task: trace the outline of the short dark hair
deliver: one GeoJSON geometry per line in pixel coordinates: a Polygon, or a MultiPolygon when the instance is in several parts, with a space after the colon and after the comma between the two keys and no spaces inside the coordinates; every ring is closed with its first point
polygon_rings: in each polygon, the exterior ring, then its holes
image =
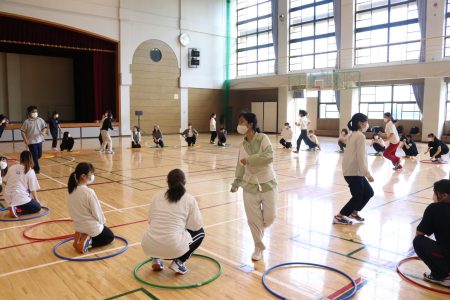
{"type": "Polygon", "coordinates": [[[252,129],[257,132],[257,118],[255,114],[250,112],[244,112],[246,113],[241,113],[239,116],[239,118],[244,118],[248,123],[252,123],[252,129]]]}
{"type": "Polygon", "coordinates": [[[28,114],[32,113],[33,110],[37,110],[37,106],[30,106],[27,108],[27,112],[28,114]]]}
{"type": "Polygon", "coordinates": [[[430,133],[426,136],[430,137],[434,137],[436,136],[432,133],[430,133]]]}
{"type": "Polygon", "coordinates": [[[300,109],[299,112],[300,115],[307,116],[308,115],[307,111],[300,109]]]}
{"type": "Polygon", "coordinates": [[[345,132],[346,136],[348,134],[348,130],[344,128],[344,129],[341,130],[341,132],[345,132]]]}
{"type": "Polygon", "coordinates": [[[434,189],[434,193],[437,195],[447,194],[450,195],[450,180],[446,179],[442,179],[434,183],[433,187],[434,189]]]}

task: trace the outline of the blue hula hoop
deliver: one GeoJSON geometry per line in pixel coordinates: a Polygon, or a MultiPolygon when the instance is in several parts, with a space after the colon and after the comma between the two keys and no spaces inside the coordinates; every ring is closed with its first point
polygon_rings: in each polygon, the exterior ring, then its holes
{"type": "MultiPolygon", "coordinates": [[[[22,218],[21,217],[17,218],[1,219],[0,218],[0,222],[17,222],[22,221],[36,219],[47,215],[51,212],[50,208],[42,206],[41,209],[45,210],[44,212],[38,215],[22,218]]],[[[6,211],[9,209],[7,208],[1,208],[0,211],[6,211]]]]}
{"type": "Polygon", "coordinates": [[[116,256],[124,252],[128,249],[128,241],[124,238],[117,236],[113,236],[117,239],[118,239],[122,240],[125,244],[124,248],[123,248],[119,251],[106,256],[90,258],[72,258],[63,256],[58,253],[57,250],[61,245],[71,241],[75,239],[72,237],[61,241],[54,246],[53,251],[54,255],[61,259],[67,260],[70,261],[85,262],[90,261],[95,261],[102,260],[116,256]]]}
{"type": "Polygon", "coordinates": [[[273,266],[264,272],[263,276],[262,277],[262,283],[266,290],[276,297],[280,299],[286,300],[289,299],[275,292],[271,289],[267,285],[265,280],[267,275],[274,270],[285,266],[297,265],[310,266],[318,267],[333,271],[344,276],[345,277],[350,280],[353,286],[353,289],[349,295],[340,299],[340,300],[344,300],[352,298],[356,293],[357,291],[357,285],[356,283],[350,276],[343,272],[339,270],[329,266],[312,263],[300,262],[287,262],[289,263],[284,263],[273,266]]]}

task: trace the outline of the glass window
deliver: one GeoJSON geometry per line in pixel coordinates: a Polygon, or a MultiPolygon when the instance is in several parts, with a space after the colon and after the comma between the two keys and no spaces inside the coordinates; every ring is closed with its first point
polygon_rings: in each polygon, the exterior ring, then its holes
{"type": "Polygon", "coordinates": [[[446,112],[446,120],[449,121],[450,121],[450,83],[447,83],[447,91],[446,112]]]}
{"type": "Polygon", "coordinates": [[[411,85],[388,85],[384,86],[365,86],[361,87],[360,100],[360,112],[366,114],[369,119],[383,119],[384,112],[391,112],[398,120],[420,120],[422,116],[414,95],[413,90],[411,85]]]}
{"type": "Polygon", "coordinates": [[[315,69],[334,68],[336,64],[336,47],[335,30],[333,6],[333,0],[290,0],[289,52],[289,71],[295,71],[309,69],[315,69]]]}
{"type": "Polygon", "coordinates": [[[447,0],[446,11],[446,27],[445,36],[446,34],[445,43],[445,48],[444,55],[446,56],[450,56],[450,0],[447,0]]]}
{"type": "Polygon", "coordinates": [[[330,90],[330,91],[326,90],[328,91],[320,91],[318,96],[319,110],[319,118],[339,118],[339,112],[337,107],[335,95],[335,91],[330,90]]]}
{"type": "Polygon", "coordinates": [[[273,45],[272,32],[271,1],[267,0],[237,0],[237,76],[250,76],[264,74],[274,73],[274,64],[275,58],[273,45]]]}
{"type": "Polygon", "coordinates": [[[364,64],[390,62],[412,60],[418,60],[420,53],[420,42],[421,36],[418,21],[418,17],[417,4],[416,0],[388,0],[384,1],[376,0],[369,1],[365,0],[356,0],[355,26],[355,63],[359,65],[364,64]]]}

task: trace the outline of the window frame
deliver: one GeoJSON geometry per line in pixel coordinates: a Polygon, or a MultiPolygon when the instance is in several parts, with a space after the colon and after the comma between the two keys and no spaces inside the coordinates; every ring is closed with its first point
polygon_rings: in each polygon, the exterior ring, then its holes
{"type": "MultiPolygon", "coordinates": [[[[327,17],[321,18],[317,18],[316,9],[319,6],[327,4],[333,3],[333,0],[314,0],[314,2],[292,8],[291,5],[292,1],[289,1],[289,9],[288,11],[289,15],[288,38],[287,45],[288,43],[288,68],[289,72],[296,72],[313,69],[317,69],[316,64],[316,55],[327,55],[335,53],[336,57],[335,62],[337,59],[337,49],[333,51],[316,52],[316,41],[322,39],[333,37],[335,38],[335,45],[336,43],[336,35],[335,31],[323,34],[316,35],[316,27],[318,22],[326,21],[330,22],[330,21],[334,22],[334,9],[333,10],[333,15],[327,17]],[[307,21],[301,22],[295,24],[291,24],[291,13],[309,8],[314,7],[314,14],[313,19],[307,21]],[[313,40],[313,49],[312,53],[308,54],[295,55],[291,55],[291,48],[292,44],[300,43],[313,40]],[[301,28],[303,26],[309,24],[313,24],[313,29],[314,35],[302,38],[291,39],[292,32],[292,28],[297,27],[301,28]],[[297,58],[305,57],[306,56],[312,56],[313,68],[300,68],[294,70],[292,66],[291,60],[297,58]]],[[[336,65],[324,68],[320,67],[319,69],[328,69],[335,68],[336,65]]]]}
{"type": "Polygon", "coordinates": [[[444,47],[444,57],[450,57],[450,0],[447,0],[446,6],[445,21],[445,28],[444,47]]]}
{"type": "Polygon", "coordinates": [[[332,90],[331,89],[333,102],[322,102],[322,92],[326,92],[329,90],[320,90],[317,97],[318,101],[317,112],[317,118],[320,119],[339,119],[340,117],[340,112],[337,106],[336,97],[336,91],[332,90]],[[327,114],[328,112],[333,113],[337,112],[338,116],[339,117],[328,117],[327,114]],[[325,106],[325,116],[321,117],[321,106],[325,106]],[[335,110],[330,110],[326,109],[329,107],[334,107],[337,109],[335,110]]]}
{"type": "MultiPolygon", "coordinates": [[[[265,62],[275,62],[276,58],[259,60],[258,57],[258,53],[260,49],[269,48],[275,46],[272,39],[272,43],[268,43],[259,45],[259,41],[258,38],[260,34],[268,33],[272,35],[272,29],[271,25],[272,15],[271,13],[260,16],[258,16],[259,5],[272,2],[268,0],[263,2],[258,2],[254,4],[239,8],[236,9],[236,22],[235,24],[237,32],[236,41],[236,77],[239,78],[248,77],[271,74],[275,73],[275,69],[271,70],[273,71],[260,73],[259,68],[259,64],[265,62]],[[243,35],[239,35],[238,27],[241,25],[253,22],[263,20],[270,18],[270,24],[269,29],[264,30],[260,30],[260,27],[256,26],[256,32],[248,33],[243,35]],[[257,10],[256,17],[244,20],[238,21],[239,15],[239,11],[250,8],[251,7],[256,7],[257,10]],[[252,46],[243,48],[239,48],[239,39],[244,37],[253,36],[253,34],[256,38],[256,46],[252,46]],[[239,75],[239,67],[243,65],[248,65],[250,64],[256,64],[256,73],[251,75],[239,75]],[[239,53],[244,52],[251,51],[256,49],[256,56],[255,60],[248,60],[245,62],[239,62],[239,53]]],[[[273,34],[272,37],[273,40],[273,34]]]]}
{"type": "Polygon", "coordinates": [[[391,43],[391,29],[394,28],[418,23],[418,18],[409,19],[401,21],[393,22],[391,24],[391,11],[393,7],[401,6],[406,4],[415,3],[417,4],[417,0],[405,0],[401,2],[391,3],[392,0],[388,0],[388,4],[370,8],[358,11],[357,6],[358,4],[356,0],[355,6],[354,21],[354,39],[355,43],[354,48],[354,55],[355,65],[362,66],[372,64],[378,64],[393,63],[401,61],[414,61],[419,60],[419,53],[417,58],[413,59],[397,60],[390,60],[390,49],[392,46],[405,45],[416,43],[421,43],[421,39],[411,41],[403,42],[399,42],[391,43]],[[374,45],[376,46],[358,47],[356,46],[357,40],[357,34],[363,32],[370,32],[382,29],[387,29],[387,40],[386,44],[374,45]],[[363,13],[371,12],[373,16],[373,11],[380,11],[384,9],[387,9],[387,16],[388,20],[387,23],[374,25],[367,27],[357,28],[357,15],[363,13]],[[380,48],[385,46],[386,50],[386,61],[378,62],[358,63],[358,58],[357,54],[358,50],[361,50],[377,48],[380,48]]]}
{"type": "MultiPolygon", "coordinates": [[[[419,108],[416,100],[412,101],[394,101],[394,90],[395,86],[409,86],[412,93],[412,84],[390,84],[388,85],[369,85],[363,86],[360,88],[369,87],[390,87],[390,101],[362,101],[362,92],[360,89],[359,98],[359,104],[358,111],[366,114],[371,119],[369,116],[371,112],[377,113],[382,111],[371,111],[370,109],[370,105],[384,105],[384,108],[388,105],[389,109],[383,109],[383,113],[387,111],[392,112],[396,111],[395,116],[397,120],[403,120],[422,121],[423,115],[419,108]],[[399,116],[398,110],[393,108],[397,105],[405,105],[403,104],[409,105],[413,104],[417,106],[418,111],[414,110],[415,111],[405,111],[406,113],[419,114],[419,118],[407,119],[409,118],[403,118],[401,115],[404,112],[402,108],[400,111],[401,113],[399,116]],[[361,105],[368,105],[367,112],[361,112],[361,105]]],[[[371,118],[374,119],[379,119],[377,118],[371,118]]]]}

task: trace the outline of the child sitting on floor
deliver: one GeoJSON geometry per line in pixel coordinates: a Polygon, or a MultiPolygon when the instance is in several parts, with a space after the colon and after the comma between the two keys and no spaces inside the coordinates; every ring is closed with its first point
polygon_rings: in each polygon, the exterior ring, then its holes
{"type": "Polygon", "coordinates": [[[225,127],[221,127],[218,134],[218,146],[220,146],[224,147],[227,139],[227,131],[223,128],[225,127]]]}
{"type": "Polygon", "coordinates": [[[132,132],[132,148],[141,148],[141,135],[140,128],[136,126],[134,126],[132,132]]]}
{"type": "Polygon", "coordinates": [[[340,148],[339,152],[342,153],[345,151],[346,146],[348,138],[348,130],[344,128],[343,130],[342,128],[340,135],[338,139],[338,144],[340,148]]]}
{"type": "Polygon", "coordinates": [[[441,285],[446,287],[450,287],[450,200],[450,180],[443,179],[434,183],[433,203],[426,208],[422,219],[417,228],[416,235],[413,241],[413,246],[416,253],[421,260],[427,265],[431,272],[423,274],[423,280],[441,285]],[[427,237],[434,234],[435,240],[427,237]]]}
{"type": "Polygon", "coordinates": [[[402,148],[405,154],[405,158],[415,158],[418,154],[418,152],[417,147],[415,143],[412,139],[412,136],[408,134],[409,135],[407,135],[401,139],[402,143],[403,143],[402,148]]]}
{"type": "Polygon", "coordinates": [[[70,136],[69,132],[64,132],[63,137],[63,139],[60,145],[60,150],[62,151],[66,150],[69,152],[71,152],[73,148],[74,144],[74,139],[70,136]]]}
{"type": "Polygon", "coordinates": [[[376,152],[375,156],[382,156],[384,151],[386,149],[384,140],[380,137],[378,133],[374,133],[371,144],[372,148],[373,147],[376,152]]]}
{"type": "Polygon", "coordinates": [[[308,135],[310,142],[308,151],[309,150],[321,150],[321,148],[318,139],[313,130],[309,130],[308,135]]]}
{"type": "Polygon", "coordinates": [[[288,122],[287,122],[283,125],[285,126],[282,131],[281,134],[282,137],[280,141],[279,141],[282,146],[283,144],[283,148],[288,149],[292,148],[292,142],[293,132],[288,122]]]}

